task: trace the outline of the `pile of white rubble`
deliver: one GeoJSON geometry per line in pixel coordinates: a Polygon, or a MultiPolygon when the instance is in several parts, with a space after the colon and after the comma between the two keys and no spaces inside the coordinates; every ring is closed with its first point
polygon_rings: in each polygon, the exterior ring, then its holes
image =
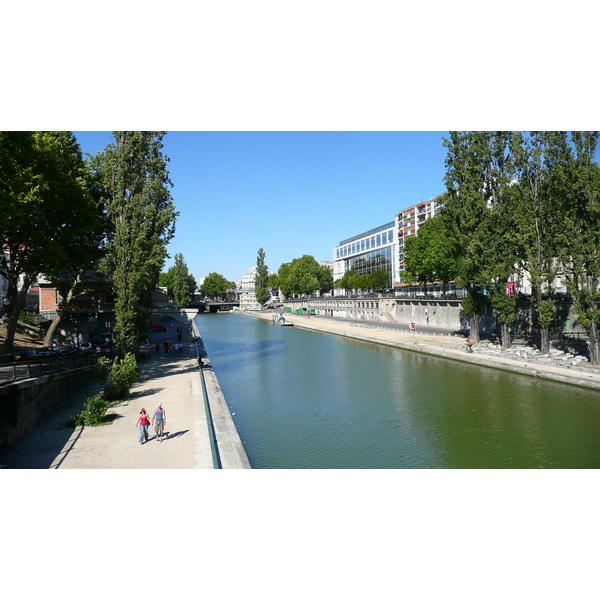
{"type": "Polygon", "coordinates": [[[570,353],[555,349],[550,349],[550,353],[542,354],[539,349],[531,346],[519,346],[511,348],[507,350],[502,350],[501,347],[490,342],[485,341],[480,343],[479,348],[473,347],[473,352],[479,354],[494,355],[519,361],[553,365],[565,368],[578,368],[589,367],[589,362],[587,357],[570,353]]]}

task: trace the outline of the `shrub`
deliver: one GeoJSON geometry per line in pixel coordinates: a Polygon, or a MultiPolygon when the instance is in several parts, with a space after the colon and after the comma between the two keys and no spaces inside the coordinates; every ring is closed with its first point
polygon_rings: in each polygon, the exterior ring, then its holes
{"type": "Polygon", "coordinates": [[[125,399],[129,393],[129,391],[135,380],[138,371],[135,356],[131,353],[127,353],[123,359],[115,358],[110,371],[104,392],[105,398],[110,401],[125,399]]]}
{"type": "Polygon", "coordinates": [[[95,367],[95,374],[98,381],[102,383],[106,383],[108,379],[109,375],[111,371],[112,363],[111,359],[105,356],[98,357],[97,363],[95,367]]]}
{"type": "Polygon", "coordinates": [[[82,425],[93,426],[101,423],[108,409],[109,404],[107,400],[98,394],[90,396],[84,404],[84,410],[78,415],[71,416],[76,425],[82,425]]]}

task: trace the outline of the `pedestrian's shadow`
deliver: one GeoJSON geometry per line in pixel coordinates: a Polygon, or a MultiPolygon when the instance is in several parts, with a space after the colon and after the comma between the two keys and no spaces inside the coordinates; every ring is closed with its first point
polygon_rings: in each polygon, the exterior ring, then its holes
{"type": "Polygon", "coordinates": [[[169,439],[180,437],[186,433],[190,432],[188,431],[190,430],[183,430],[185,431],[180,431],[172,433],[169,432],[165,432],[165,436],[169,439]]]}
{"type": "Polygon", "coordinates": [[[159,387],[155,387],[157,388],[149,388],[145,390],[141,390],[130,393],[130,397],[129,398],[130,400],[140,398],[151,395],[155,394],[163,390],[165,388],[159,387]]]}

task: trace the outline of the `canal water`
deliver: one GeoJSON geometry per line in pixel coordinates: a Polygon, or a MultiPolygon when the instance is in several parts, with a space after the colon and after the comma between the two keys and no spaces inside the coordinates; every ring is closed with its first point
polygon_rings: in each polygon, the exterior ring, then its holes
{"type": "Polygon", "coordinates": [[[195,319],[253,468],[305,469],[512,468],[600,468],[600,392],[571,386],[327,334],[275,326],[265,321],[234,314],[200,314],[195,319]]]}

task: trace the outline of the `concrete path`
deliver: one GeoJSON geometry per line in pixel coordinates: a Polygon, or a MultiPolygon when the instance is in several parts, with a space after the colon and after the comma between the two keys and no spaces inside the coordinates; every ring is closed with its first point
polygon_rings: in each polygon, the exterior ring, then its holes
{"type": "MultiPolygon", "coordinates": [[[[75,430],[64,427],[70,416],[80,411],[85,398],[99,389],[99,384],[90,382],[89,388],[83,391],[78,404],[64,409],[5,454],[2,461],[8,469],[31,468],[72,469],[213,469],[213,462],[200,378],[194,346],[186,342],[183,354],[165,354],[163,347],[157,355],[153,349],[154,341],[172,340],[172,331],[162,334],[150,334],[149,339],[149,360],[141,365],[143,380],[133,385],[129,400],[112,405],[107,413],[116,415],[111,424],[95,427],[76,427],[75,430]],[[147,443],[139,444],[139,428],[135,426],[142,407],[152,416],[158,402],[162,402],[166,415],[166,438],[161,442],[157,442],[153,427],[149,428],[150,437],[147,443]]],[[[184,340],[192,338],[186,330],[184,340]]]]}

